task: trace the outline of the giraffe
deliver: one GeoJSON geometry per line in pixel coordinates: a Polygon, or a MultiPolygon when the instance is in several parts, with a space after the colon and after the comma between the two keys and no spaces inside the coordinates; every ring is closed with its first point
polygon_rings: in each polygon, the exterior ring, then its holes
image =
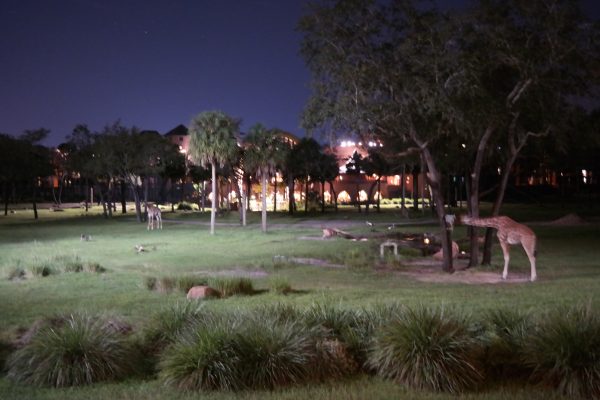
{"type": "Polygon", "coordinates": [[[536,267],[536,235],[530,228],[511,219],[505,216],[500,216],[488,218],[474,218],[467,216],[460,216],[459,219],[462,224],[481,227],[489,227],[497,229],[497,235],[503,252],[504,260],[504,267],[502,279],[507,279],[510,256],[509,251],[509,245],[520,244],[522,245],[530,261],[531,269],[530,281],[534,282],[537,278],[536,267]]]}
{"type": "Polygon", "coordinates": [[[147,230],[153,230],[155,227],[155,222],[156,224],[156,228],[158,229],[162,229],[162,221],[161,212],[160,208],[156,206],[151,204],[147,204],[146,207],[147,208],[148,222],[147,230]]]}

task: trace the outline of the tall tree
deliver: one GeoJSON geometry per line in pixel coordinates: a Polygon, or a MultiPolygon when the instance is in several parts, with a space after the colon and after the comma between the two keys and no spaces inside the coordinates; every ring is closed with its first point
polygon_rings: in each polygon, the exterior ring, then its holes
{"type": "Polygon", "coordinates": [[[368,212],[369,203],[372,197],[372,193],[376,185],[378,194],[376,203],[377,205],[377,212],[380,212],[381,186],[381,180],[384,176],[388,176],[392,171],[392,167],[383,153],[376,146],[368,149],[368,156],[364,159],[363,164],[366,174],[375,177],[375,181],[369,189],[367,205],[366,206],[366,211],[368,212]]]}
{"type": "Polygon", "coordinates": [[[34,215],[34,219],[38,219],[37,201],[38,189],[41,183],[41,178],[49,177],[52,173],[52,166],[50,160],[51,159],[49,149],[38,143],[47,137],[51,130],[43,128],[32,130],[26,130],[19,138],[24,145],[19,147],[24,151],[20,156],[27,167],[24,171],[26,178],[32,185],[32,200],[34,215]]]}
{"type": "Polygon", "coordinates": [[[255,173],[260,180],[261,184],[261,197],[262,201],[261,214],[261,226],[263,234],[267,232],[267,189],[269,177],[275,175],[277,165],[281,163],[280,159],[282,155],[283,142],[277,134],[278,130],[269,130],[259,123],[250,128],[250,132],[245,141],[245,148],[244,167],[255,173]]]}
{"type": "Polygon", "coordinates": [[[449,101],[455,89],[454,79],[457,75],[454,47],[450,40],[446,18],[439,13],[423,5],[415,6],[407,1],[384,3],[367,0],[329,2],[312,6],[311,13],[302,19],[299,27],[304,33],[302,52],[313,74],[313,94],[305,110],[304,121],[305,128],[312,129],[324,126],[355,133],[362,136],[376,135],[384,144],[388,138],[401,138],[411,146],[418,148],[426,164],[428,182],[431,189],[439,224],[443,232],[442,241],[444,252],[443,269],[452,273],[450,228],[444,207],[445,203],[441,183],[442,179],[435,155],[430,149],[433,143],[457,132],[453,128],[453,109],[449,101]]]}
{"type": "Polygon", "coordinates": [[[317,160],[317,161],[311,174],[321,185],[321,212],[325,213],[325,183],[328,182],[330,187],[331,197],[333,199],[335,207],[335,211],[337,211],[337,196],[334,189],[333,182],[339,174],[339,169],[337,159],[334,154],[326,153],[322,153],[317,160]]]}
{"type": "Polygon", "coordinates": [[[236,155],[237,145],[237,137],[240,122],[220,111],[207,111],[199,114],[191,120],[189,131],[190,136],[189,153],[193,162],[211,166],[212,174],[212,192],[213,198],[211,210],[211,222],[210,233],[214,234],[215,228],[217,185],[216,168],[222,166],[236,155]]]}

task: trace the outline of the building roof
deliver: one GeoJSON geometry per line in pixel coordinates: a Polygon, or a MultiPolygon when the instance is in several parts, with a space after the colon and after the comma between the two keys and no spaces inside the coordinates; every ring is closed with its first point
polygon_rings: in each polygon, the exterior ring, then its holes
{"type": "Polygon", "coordinates": [[[180,124],[165,134],[165,136],[185,136],[189,135],[188,128],[182,124],[180,124]]]}

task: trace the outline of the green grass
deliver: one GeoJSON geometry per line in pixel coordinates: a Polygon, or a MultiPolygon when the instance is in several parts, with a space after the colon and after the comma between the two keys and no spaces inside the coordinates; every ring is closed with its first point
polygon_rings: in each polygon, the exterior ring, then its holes
{"type": "MultiPolygon", "coordinates": [[[[145,326],[162,310],[185,301],[185,292],[178,290],[163,293],[146,289],[147,279],[154,277],[189,277],[182,285],[224,272],[251,277],[255,295],[230,297],[206,302],[213,310],[231,310],[266,307],[276,303],[283,309],[289,306],[305,309],[316,303],[355,309],[395,303],[414,307],[422,304],[457,308],[477,317],[497,308],[518,310],[533,315],[544,313],[559,307],[582,303],[600,307],[600,247],[598,243],[600,229],[597,224],[572,227],[532,225],[539,238],[538,254],[538,283],[482,285],[419,282],[397,272],[395,268],[376,270],[369,264],[377,262],[379,249],[376,242],[354,242],[343,239],[322,240],[301,240],[308,236],[321,237],[321,228],[336,220],[357,224],[344,226],[345,231],[362,235],[374,234],[364,221],[373,221],[377,232],[385,233],[387,224],[405,221],[395,209],[359,214],[353,210],[335,213],[288,216],[283,213],[269,215],[270,233],[260,234],[259,213],[251,213],[248,227],[238,227],[238,214],[233,212],[219,218],[215,236],[209,235],[209,213],[164,212],[164,230],[149,231],[130,214],[105,221],[94,207],[88,216],[78,209],[57,213],[40,210],[40,220],[33,221],[31,210],[0,217],[0,338],[14,339],[20,329],[28,328],[35,320],[57,314],[80,312],[106,313],[120,316],[135,326],[145,326]],[[288,263],[276,265],[272,259],[276,255],[325,259],[333,263],[348,262],[350,268],[338,269],[288,263]],[[42,263],[51,264],[56,273],[43,277],[29,274],[31,267],[42,263]],[[75,260],[84,266],[83,273],[65,273],[65,265],[56,261],[75,260]],[[280,296],[273,288],[273,278],[293,288],[286,296],[280,296]],[[27,273],[24,279],[8,279],[19,268],[27,273]],[[86,273],[90,264],[106,269],[104,273],[86,273]],[[92,241],[80,241],[81,234],[91,235],[92,241]],[[143,245],[147,251],[137,253],[135,245],[143,245]]],[[[411,390],[370,376],[357,381],[314,385],[272,392],[212,393],[205,398],[301,398],[322,399],[345,398],[396,398],[439,399],[452,397],[411,390]]],[[[0,398],[38,398],[43,399],[108,398],[154,399],[191,398],[195,396],[164,387],[155,378],[97,385],[67,391],[62,389],[34,389],[13,384],[2,377],[0,381],[0,398]]],[[[465,398],[517,399],[560,398],[554,391],[531,387],[492,386],[481,393],[467,393],[465,398]]],[[[555,219],[562,215],[556,208],[510,207],[506,209],[519,221],[555,219]]],[[[437,232],[437,227],[429,222],[432,214],[417,212],[410,221],[415,225],[395,227],[398,232],[437,232]]],[[[529,265],[523,250],[515,245],[511,253],[510,273],[528,273],[529,265]]],[[[499,246],[495,244],[491,267],[474,269],[500,274],[503,261],[499,246]]],[[[456,239],[465,236],[465,228],[458,227],[453,234],[456,239]]],[[[588,207],[585,217],[592,217],[588,207]]]]}

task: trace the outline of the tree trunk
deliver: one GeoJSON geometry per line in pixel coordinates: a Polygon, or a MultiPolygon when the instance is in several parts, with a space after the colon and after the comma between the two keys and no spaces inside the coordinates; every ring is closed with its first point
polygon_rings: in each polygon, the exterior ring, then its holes
{"type": "Polygon", "coordinates": [[[210,234],[214,236],[215,230],[216,209],[217,203],[217,196],[216,167],[216,162],[211,163],[212,186],[212,190],[211,213],[211,217],[210,234]]]}
{"type": "Polygon", "coordinates": [[[307,176],[305,183],[304,197],[305,203],[305,213],[309,212],[308,211],[308,178],[307,176]]]}
{"type": "Polygon", "coordinates": [[[261,176],[261,192],[262,208],[261,212],[262,232],[265,233],[267,232],[267,187],[268,183],[267,178],[268,174],[264,171],[262,171],[261,176]]]}
{"type": "Polygon", "coordinates": [[[9,201],[8,190],[8,182],[4,182],[3,185],[3,191],[4,211],[4,216],[7,216],[8,214],[8,205],[9,201]]]}
{"type": "Polygon", "coordinates": [[[206,182],[204,179],[202,182],[202,197],[201,202],[202,200],[201,210],[203,214],[205,212],[206,202],[206,182]]]}
{"type": "Polygon", "coordinates": [[[121,210],[122,214],[126,214],[127,213],[126,196],[126,184],[124,180],[125,179],[120,179],[119,184],[120,182],[120,192],[121,210]]]}
{"type": "Polygon", "coordinates": [[[275,213],[277,209],[277,177],[275,173],[275,176],[273,188],[273,212],[275,213]]]}
{"type": "Polygon", "coordinates": [[[371,203],[371,199],[373,195],[373,192],[377,184],[377,181],[374,181],[369,188],[368,196],[365,208],[365,211],[368,215],[369,211],[369,207],[371,203]]]}
{"type": "Polygon", "coordinates": [[[334,188],[333,181],[329,181],[330,188],[334,202],[334,210],[337,214],[338,211],[337,196],[337,194],[334,188]]]}
{"type": "Polygon", "coordinates": [[[86,190],[85,199],[85,209],[86,213],[88,212],[89,208],[89,204],[90,200],[89,195],[90,194],[89,179],[87,178],[85,178],[85,192],[86,190]]]}
{"type": "Polygon", "coordinates": [[[289,215],[293,215],[295,206],[295,200],[294,181],[294,177],[290,175],[288,178],[288,213],[289,215]]]}
{"type": "Polygon", "coordinates": [[[378,191],[377,204],[377,212],[379,213],[381,212],[380,208],[381,192],[381,180],[380,176],[377,180],[378,191]]]}
{"type": "Polygon", "coordinates": [[[321,181],[321,212],[324,213],[325,211],[325,198],[324,194],[325,188],[325,181],[321,181]]]}
{"type": "Polygon", "coordinates": [[[415,211],[418,211],[419,195],[418,179],[419,175],[417,167],[413,167],[412,175],[413,179],[413,207],[415,211]]]}
{"type": "Polygon", "coordinates": [[[428,179],[434,201],[437,205],[436,210],[439,225],[442,231],[442,238],[443,260],[442,268],[445,272],[454,273],[452,251],[452,242],[451,231],[452,227],[448,225],[445,216],[444,204],[445,204],[442,190],[440,182],[441,176],[436,167],[435,162],[431,153],[424,143],[418,139],[416,132],[411,131],[411,136],[414,141],[421,149],[422,159],[428,167],[428,179]]]}
{"type": "MultiPolygon", "coordinates": [[[[469,215],[475,218],[479,218],[479,199],[480,193],[479,188],[479,184],[484,155],[488,145],[488,142],[495,128],[492,126],[488,126],[481,137],[477,148],[476,155],[471,174],[468,178],[468,197],[468,203],[469,215]]],[[[478,228],[472,226],[469,233],[470,241],[470,259],[468,267],[472,267],[478,265],[479,253],[478,228]]]]}
{"type": "Polygon", "coordinates": [[[404,211],[406,209],[405,205],[406,185],[406,176],[405,178],[406,170],[406,164],[403,164],[402,170],[401,181],[401,191],[402,195],[401,202],[401,209],[404,211]]]}
{"type": "Polygon", "coordinates": [[[33,188],[32,199],[34,215],[34,219],[36,220],[38,219],[37,202],[37,198],[36,200],[37,194],[37,178],[34,179],[33,188]]]}

